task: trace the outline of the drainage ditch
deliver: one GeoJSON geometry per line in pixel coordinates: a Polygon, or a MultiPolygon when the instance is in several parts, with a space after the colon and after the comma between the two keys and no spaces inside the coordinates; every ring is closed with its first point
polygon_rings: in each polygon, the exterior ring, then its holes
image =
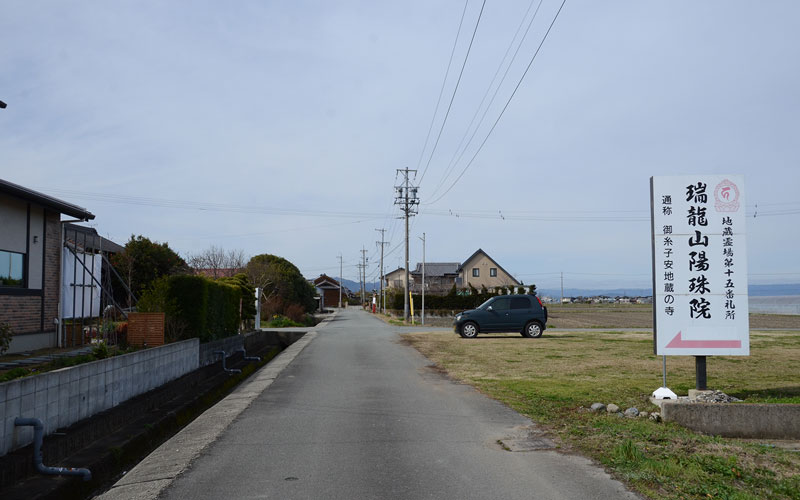
{"type": "Polygon", "coordinates": [[[76,423],[44,438],[42,452],[45,465],[83,467],[91,470],[91,481],[83,481],[76,477],[38,475],[34,463],[32,445],[13,451],[0,458],[0,498],[7,500],[37,499],[82,500],[104,491],[147,455],[232,391],[239,384],[302,336],[302,332],[260,332],[263,334],[250,336],[245,347],[247,356],[261,356],[261,361],[246,360],[240,350],[226,359],[227,368],[239,369],[241,373],[223,372],[222,360],[200,368],[156,389],[131,399],[113,408],[76,423]]]}

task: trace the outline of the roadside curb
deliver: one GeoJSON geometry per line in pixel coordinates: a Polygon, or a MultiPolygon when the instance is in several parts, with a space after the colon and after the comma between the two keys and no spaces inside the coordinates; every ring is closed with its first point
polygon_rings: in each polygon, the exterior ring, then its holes
{"type": "Polygon", "coordinates": [[[326,325],[336,314],[329,317],[286,349],[226,397],[201,415],[150,454],[103,494],[94,498],[98,500],[155,500],[179,476],[190,467],[191,463],[230,426],[233,421],[262,393],[266,390],[280,374],[318,334],[317,329],[326,325]]]}

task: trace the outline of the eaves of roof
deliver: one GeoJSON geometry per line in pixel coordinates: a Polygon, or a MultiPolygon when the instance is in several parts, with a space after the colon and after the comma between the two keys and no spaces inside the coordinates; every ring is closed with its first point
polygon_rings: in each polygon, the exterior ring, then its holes
{"type": "Polygon", "coordinates": [[[84,208],[24,187],[10,182],[0,178],[0,192],[25,200],[32,202],[57,211],[60,213],[86,221],[94,219],[96,216],[84,208]]]}

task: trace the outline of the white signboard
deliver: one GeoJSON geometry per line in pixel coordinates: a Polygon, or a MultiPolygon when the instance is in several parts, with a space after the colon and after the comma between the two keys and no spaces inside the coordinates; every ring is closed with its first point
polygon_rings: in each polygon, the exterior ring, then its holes
{"type": "Polygon", "coordinates": [[[92,278],[93,274],[98,283],[101,279],[102,261],[101,256],[78,252],[74,254],[65,248],[63,255],[62,270],[62,291],[61,296],[62,302],[61,309],[63,318],[83,318],[98,317],[100,313],[101,289],[92,278]]]}
{"type": "Polygon", "coordinates": [[[744,185],[742,175],[692,175],[688,176],[651,176],[651,200],[654,325],[654,347],[656,355],[749,355],[749,330],[744,185]]]}

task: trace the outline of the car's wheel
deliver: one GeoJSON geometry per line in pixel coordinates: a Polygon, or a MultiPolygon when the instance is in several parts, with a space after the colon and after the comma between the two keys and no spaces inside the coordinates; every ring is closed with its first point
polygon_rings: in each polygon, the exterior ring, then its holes
{"type": "Polygon", "coordinates": [[[531,321],[525,325],[522,335],[528,338],[540,338],[543,332],[542,325],[539,321],[531,321]]]}
{"type": "Polygon", "coordinates": [[[478,327],[476,323],[472,322],[467,322],[462,325],[460,332],[460,335],[464,338],[473,338],[477,337],[478,333],[478,327]]]}

